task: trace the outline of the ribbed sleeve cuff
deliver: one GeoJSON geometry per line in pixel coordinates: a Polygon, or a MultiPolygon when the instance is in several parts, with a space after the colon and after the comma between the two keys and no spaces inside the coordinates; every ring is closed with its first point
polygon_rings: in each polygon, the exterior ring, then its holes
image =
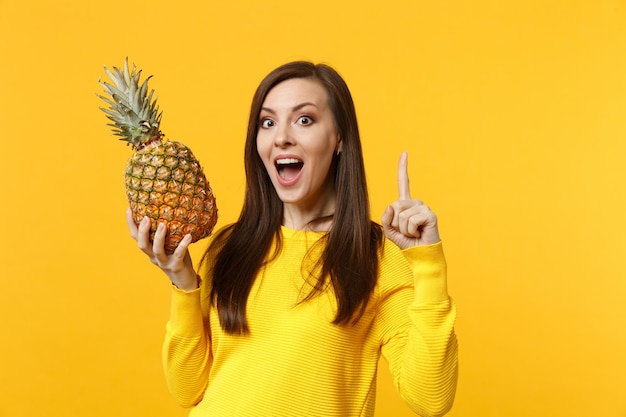
{"type": "Polygon", "coordinates": [[[201,291],[199,288],[191,291],[184,291],[172,285],[172,293],[169,324],[170,330],[175,334],[186,337],[195,337],[204,334],[201,306],[201,291]]]}
{"type": "Polygon", "coordinates": [[[414,273],[415,287],[415,305],[434,303],[448,300],[447,283],[447,269],[442,242],[433,244],[413,247],[402,251],[411,266],[414,273]]]}

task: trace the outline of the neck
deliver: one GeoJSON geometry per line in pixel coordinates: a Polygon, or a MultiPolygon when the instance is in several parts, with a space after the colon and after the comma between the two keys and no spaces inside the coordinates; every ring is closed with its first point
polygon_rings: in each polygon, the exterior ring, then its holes
{"type": "Polygon", "coordinates": [[[323,217],[312,219],[308,221],[302,221],[296,222],[289,220],[286,217],[283,223],[284,226],[290,229],[304,231],[321,232],[325,232],[329,231],[333,223],[333,216],[331,213],[330,215],[323,217]]]}
{"type": "Polygon", "coordinates": [[[294,230],[313,231],[320,232],[329,231],[333,223],[334,208],[334,200],[333,203],[314,211],[308,210],[301,210],[301,208],[296,205],[285,203],[283,206],[283,220],[282,224],[286,227],[294,230]]]}

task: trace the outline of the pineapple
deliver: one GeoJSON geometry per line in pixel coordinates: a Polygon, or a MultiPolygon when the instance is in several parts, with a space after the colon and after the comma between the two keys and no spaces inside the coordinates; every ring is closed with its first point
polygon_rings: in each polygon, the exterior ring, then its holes
{"type": "Polygon", "coordinates": [[[165,140],[160,128],[161,115],[153,89],[148,94],[148,76],[140,86],[141,71],[136,69],[134,64],[131,72],[126,58],[123,70],[113,67],[112,71],[105,67],[105,71],[113,85],[99,80],[109,97],[97,95],[108,104],[108,108],[101,108],[112,122],[113,133],[132,147],[134,152],[127,163],[125,175],[126,192],[134,220],[138,224],[147,215],[151,220],[151,239],[153,239],[159,222],[165,224],[168,230],[165,246],[166,252],[171,254],[186,234],[191,234],[193,243],[210,235],[217,220],[217,209],[215,198],[199,162],[188,147],[180,142],[165,140]]]}

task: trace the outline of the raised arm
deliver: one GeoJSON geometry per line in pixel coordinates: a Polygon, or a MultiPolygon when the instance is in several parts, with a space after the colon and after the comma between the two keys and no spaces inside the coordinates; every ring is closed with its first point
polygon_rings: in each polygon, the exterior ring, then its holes
{"type": "Polygon", "coordinates": [[[386,249],[381,271],[381,299],[379,304],[380,332],[382,351],[390,367],[397,390],[410,407],[421,416],[443,416],[451,407],[455,398],[458,370],[458,351],[454,325],[456,317],[456,308],[447,291],[447,268],[438,230],[437,217],[422,201],[411,199],[407,169],[407,154],[403,153],[398,164],[398,200],[389,206],[381,218],[386,237],[400,249],[390,248],[386,249]]]}

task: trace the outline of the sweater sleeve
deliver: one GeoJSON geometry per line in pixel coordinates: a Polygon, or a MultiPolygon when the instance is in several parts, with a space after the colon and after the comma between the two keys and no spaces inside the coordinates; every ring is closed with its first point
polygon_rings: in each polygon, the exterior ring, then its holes
{"type": "Polygon", "coordinates": [[[167,384],[170,392],[179,404],[184,407],[190,407],[196,405],[202,398],[206,388],[212,359],[208,332],[205,328],[201,305],[201,290],[197,289],[189,292],[184,291],[172,286],[172,294],[170,318],[166,326],[166,332],[163,347],[163,362],[167,384]]]}
{"type": "Polygon", "coordinates": [[[448,412],[452,406],[456,390],[458,369],[457,342],[454,330],[456,307],[448,295],[446,281],[446,264],[441,243],[417,247],[401,251],[397,249],[386,251],[381,268],[381,281],[379,308],[379,321],[382,352],[388,363],[398,392],[411,409],[421,416],[441,416],[448,412]]]}

